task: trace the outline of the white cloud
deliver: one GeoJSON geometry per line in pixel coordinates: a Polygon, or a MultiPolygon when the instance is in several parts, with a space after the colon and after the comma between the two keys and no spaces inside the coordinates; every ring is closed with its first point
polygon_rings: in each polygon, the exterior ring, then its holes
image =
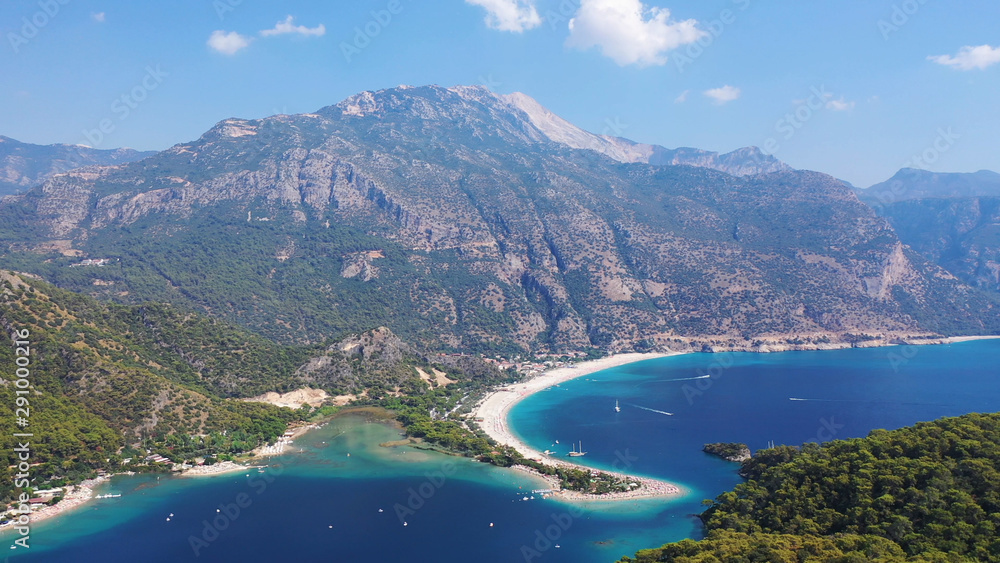
{"type": "Polygon", "coordinates": [[[584,50],[594,47],[600,47],[603,54],[622,66],[633,64],[640,66],[661,65],[666,64],[668,52],[681,46],[692,43],[706,35],[705,31],[697,29],[697,20],[671,21],[669,9],[654,7],[647,7],[639,0],[581,0],[580,7],[575,16],[569,23],[570,34],[566,42],[567,46],[584,50]]]}
{"type": "Polygon", "coordinates": [[[857,104],[853,101],[847,101],[843,96],[839,100],[835,99],[828,99],[825,105],[826,109],[837,111],[846,111],[854,109],[857,104]]]}
{"type": "Polygon", "coordinates": [[[105,22],[106,16],[105,12],[100,12],[96,13],[92,13],[91,16],[94,21],[102,23],[105,22]]]}
{"type": "Polygon", "coordinates": [[[928,59],[939,64],[953,67],[965,71],[976,69],[982,70],[994,64],[1000,63],[1000,47],[992,47],[989,45],[982,45],[977,47],[965,46],[960,49],[956,56],[945,55],[933,56],[928,57],[928,59]]]}
{"type": "Polygon", "coordinates": [[[714,100],[714,103],[718,105],[722,105],[740,98],[741,94],[741,89],[728,85],[726,85],[719,88],[705,90],[704,95],[714,100]]]}
{"type": "Polygon", "coordinates": [[[681,104],[686,102],[688,98],[690,91],[691,90],[685,90],[679,95],[675,98],[674,103],[677,104],[681,104]]]}
{"type": "Polygon", "coordinates": [[[228,55],[233,55],[239,51],[249,46],[251,39],[236,32],[227,32],[220,30],[216,30],[211,35],[207,43],[211,48],[221,53],[228,55]]]}
{"type": "Polygon", "coordinates": [[[316,27],[311,28],[301,25],[296,26],[293,22],[293,16],[288,15],[285,20],[277,23],[274,28],[260,31],[260,35],[265,37],[286,34],[296,34],[304,36],[321,36],[325,34],[325,27],[322,23],[316,27]]]}
{"type": "Polygon", "coordinates": [[[534,28],[540,25],[542,21],[537,11],[534,0],[465,0],[469,4],[480,6],[487,10],[485,21],[488,27],[502,31],[508,31],[518,33],[534,28]]]}

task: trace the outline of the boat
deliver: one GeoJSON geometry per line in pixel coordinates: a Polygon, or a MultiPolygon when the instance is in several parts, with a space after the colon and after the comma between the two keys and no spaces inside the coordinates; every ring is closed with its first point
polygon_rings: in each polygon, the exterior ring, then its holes
{"type": "Polygon", "coordinates": [[[581,440],[579,450],[577,450],[574,444],[573,450],[568,455],[571,457],[578,457],[586,455],[586,454],[587,453],[582,450],[582,442],[581,440]]]}
{"type": "Polygon", "coordinates": [[[618,400],[616,400],[615,410],[616,412],[620,412],[621,409],[620,408],[618,400]]]}

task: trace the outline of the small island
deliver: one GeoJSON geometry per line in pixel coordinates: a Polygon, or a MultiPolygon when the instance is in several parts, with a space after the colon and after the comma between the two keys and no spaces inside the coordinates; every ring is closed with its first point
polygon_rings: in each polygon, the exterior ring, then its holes
{"type": "Polygon", "coordinates": [[[703,451],[710,454],[716,455],[728,461],[733,462],[741,463],[751,458],[751,452],[748,446],[743,443],[711,443],[704,446],[703,451]]]}

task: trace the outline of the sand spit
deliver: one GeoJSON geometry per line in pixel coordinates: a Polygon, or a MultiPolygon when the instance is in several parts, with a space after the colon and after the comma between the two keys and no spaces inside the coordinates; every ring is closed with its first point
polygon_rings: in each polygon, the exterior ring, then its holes
{"type": "MultiPolygon", "coordinates": [[[[536,460],[548,466],[580,469],[590,471],[595,469],[554,458],[533,449],[515,437],[508,427],[507,416],[513,406],[530,395],[563,382],[610,368],[640,361],[676,355],[680,353],[626,353],[547,371],[527,381],[507,386],[488,394],[476,409],[475,418],[481,419],[480,426],[495,441],[513,448],[526,458],[536,460]]],[[[642,485],[639,489],[628,492],[597,495],[561,490],[557,478],[539,473],[527,467],[518,467],[519,470],[532,473],[546,480],[561,497],[573,500],[621,500],[657,496],[678,495],[682,490],[674,484],[649,478],[633,476],[604,471],[621,479],[642,485]]]]}

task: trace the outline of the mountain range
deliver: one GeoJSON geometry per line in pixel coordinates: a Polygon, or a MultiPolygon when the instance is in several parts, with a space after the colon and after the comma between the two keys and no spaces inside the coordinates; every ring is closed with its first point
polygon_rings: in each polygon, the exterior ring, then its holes
{"type": "Polygon", "coordinates": [[[937,173],[914,169],[904,169],[888,181],[858,192],[861,198],[889,220],[903,242],[955,275],[965,283],[995,293],[1000,293],[1000,174],[986,170],[970,174],[952,173],[937,173]]]}
{"type": "Polygon", "coordinates": [[[154,152],[142,152],[127,148],[104,150],[100,150],[80,145],[38,145],[20,142],[0,135],[0,196],[12,194],[29,189],[56,174],[87,166],[103,166],[120,164],[136,161],[156,153],[154,152]]]}
{"type": "Polygon", "coordinates": [[[644,348],[661,345],[726,345],[750,348],[857,341],[877,337],[982,333],[999,331],[996,300],[901,241],[895,230],[844,183],[821,173],[795,170],[752,147],[723,155],[695,149],[670,149],[584,132],[522,94],[497,95],[484,88],[427,86],[365,92],[309,114],[223,120],[199,138],[131,163],[80,169],[52,176],[30,192],[5,198],[0,207],[0,266],[37,274],[62,287],[119,303],[162,301],[232,322],[279,342],[311,344],[383,326],[417,345],[440,349],[525,351],[644,348]],[[80,265],[85,258],[107,260],[103,266],[80,265]]]}

